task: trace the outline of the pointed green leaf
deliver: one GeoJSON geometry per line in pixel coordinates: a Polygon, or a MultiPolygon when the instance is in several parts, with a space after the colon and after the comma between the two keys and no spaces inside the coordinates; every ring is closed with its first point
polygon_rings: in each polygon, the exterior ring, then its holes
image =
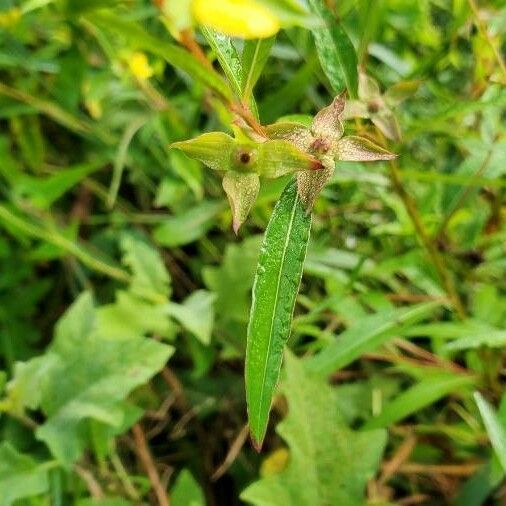
{"type": "Polygon", "coordinates": [[[245,370],[246,392],[250,430],[255,446],[260,447],[264,438],[273,396],[279,376],[284,346],[289,336],[295,301],[302,275],[302,270],[310,233],[311,216],[306,213],[298,197],[295,182],[291,182],[284,191],[275,207],[265,234],[260,254],[253,292],[253,298],[248,329],[245,370]]]}
{"type": "Polygon", "coordinates": [[[217,32],[206,26],[201,26],[200,29],[204,36],[216,55],[217,58],[237,97],[241,97],[242,91],[241,83],[242,79],[242,63],[236,48],[231,38],[223,34],[217,32]]]}
{"type": "Polygon", "coordinates": [[[359,432],[352,431],[345,423],[333,390],[324,379],[313,377],[294,356],[287,352],[285,369],[286,375],[283,381],[282,390],[287,397],[289,412],[285,420],[277,426],[279,434],[288,444],[290,452],[288,466],[278,474],[271,475],[249,486],[240,496],[243,500],[256,506],[363,506],[366,501],[366,483],[377,472],[386,441],[386,432],[382,430],[359,432]]]}
{"type": "Polygon", "coordinates": [[[231,157],[236,143],[232,137],[222,132],[211,132],[200,135],[196,138],[171,144],[171,147],[182,151],[191,158],[198,160],[213,170],[225,171],[230,169],[231,157]]]}
{"type": "Polygon", "coordinates": [[[230,171],[223,177],[223,187],[228,197],[233,217],[233,228],[236,234],[237,234],[240,227],[244,222],[249,214],[257,198],[260,187],[260,181],[257,173],[243,174],[230,171]]]}
{"type": "Polygon", "coordinates": [[[325,0],[309,0],[309,4],[313,13],[319,17],[321,22],[321,27],[312,28],[312,31],[315,41],[318,54],[322,67],[330,82],[335,92],[339,94],[347,89],[351,98],[356,98],[358,85],[357,64],[357,57],[354,47],[347,34],[343,28],[327,6],[325,0]]]}
{"type": "Polygon", "coordinates": [[[337,159],[343,161],[371,161],[390,160],[394,159],[398,156],[364,138],[356,136],[348,136],[341,139],[337,142],[337,159]]]}

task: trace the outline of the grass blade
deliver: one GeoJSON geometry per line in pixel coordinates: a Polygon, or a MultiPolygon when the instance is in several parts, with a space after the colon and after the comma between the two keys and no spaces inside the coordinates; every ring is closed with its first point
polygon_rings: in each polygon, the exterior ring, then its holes
{"type": "Polygon", "coordinates": [[[319,28],[312,29],[319,58],[323,69],[337,95],[347,89],[351,98],[356,98],[358,89],[357,56],[353,45],[347,34],[338,22],[323,0],[309,0],[311,9],[320,19],[323,26],[319,28]]]}
{"type": "Polygon", "coordinates": [[[399,308],[365,317],[357,324],[344,331],[334,343],[326,347],[320,352],[307,360],[308,368],[318,374],[328,375],[346,366],[358,358],[364,353],[375,349],[386,341],[399,334],[402,330],[427,316],[439,303],[433,302],[419,304],[408,308],[399,308]]]}
{"type": "Polygon", "coordinates": [[[501,422],[498,416],[492,407],[478,391],[473,395],[479,410],[493,449],[503,470],[506,472],[506,429],[501,422]]]}
{"type": "Polygon", "coordinates": [[[311,225],[311,216],[306,213],[297,195],[296,183],[292,181],[285,189],[276,205],[265,234],[260,254],[253,291],[253,299],[248,330],[245,370],[246,392],[250,430],[253,442],[258,450],[261,446],[265,434],[274,391],[279,378],[284,345],[289,337],[294,305],[300,283],[311,225]]]}
{"type": "Polygon", "coordinates": [[[432,404],[442,398],[460,389],[471,386],[475,381],[474,377],[463,375],[437,374],[421,381],[401,394],[388,404],[381,413],[364,424],[363,429],[370,430],[390,426],[432,404]]]}

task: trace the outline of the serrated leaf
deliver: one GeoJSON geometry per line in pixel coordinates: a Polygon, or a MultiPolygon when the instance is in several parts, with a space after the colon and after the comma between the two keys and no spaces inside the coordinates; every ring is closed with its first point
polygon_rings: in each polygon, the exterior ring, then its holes
{"type": "Polygon", "coordinates": [[[335,394],[332,389],[326,382],[311,375],[295,357],[287,353],[285,365],[286,376],[282,385],[282,391],[287,396],[289,411],[288,416],[277,428],[278,433],[288,443],[290,454],[287,469],[277,474],[267,477],[249,486],[241,495],[242,499],[256,506],[302,506],[331,505],[362,506],[365,502],[365,490],[367,482],[376,473],[386,442],[386,433],[383,429],[366,432],[354,432],[347,427],[335,399],[335,394]]]}
{"type": "Polygon", "coordinates": [[[4,442],[0,444],[0,506],[11,506],[19,500],[45,493],[49,488],[48,468],[45,468],[30,457],[20,453],[8,442],[4,442]]]}
{"type": "Polygon", "coordinates": [[[306,213],[298,197],[295,182],[291,182],[285,189],[276,205],[266,230],[260,254],[253,291],[253,298],[248,329],[245,370],[246,394],[250,430],[255,446],[260,447],[264,438],[273,396],[279,376],[284,346],[289,336],[295,301],[302,275],[302,271],[311,227],[311,216],[306,213]]]}
{"type": "Polygon", "coordinates": [[[319,17],[322,26],[313,28],[312,31],[314,37],[319,58],[322,67],[337,95],[347,90],[351,98],[356,98],[358,90],[357,58],[355,50],[351,41],[343,28],[327,6],[324,0],[309,0],[309,4],[313,13],[319,17]]]}
{"type": "MultiPolygon", "coordinates": [[[[46,369],[47,375],[39,386],[40,392],[36,399],[28,390],[25,399],[18,400],[24,405],[33,408],[38,403],[47,419],[36,431],[36,437],[46,443],[55,457],[65,465],[69,465],[77,459],[88,444],[89,421],[94,420],[115,427],[121,426],[125,416],[122,402],[134,388],[144,383],[163,367],[174,350],[170,347],[157,342],[139,337],[111,338],[95,327],[95,311],[90,294],[85,293],[77,300],[60,321],[55,338],[45,355],[53,356],[51,367],[46,369]]],[[[19,391],[19,378],[14,377],[10,391],[19,391]]],[[[34,360],[41,362],[40,356],[34,360]]]]}

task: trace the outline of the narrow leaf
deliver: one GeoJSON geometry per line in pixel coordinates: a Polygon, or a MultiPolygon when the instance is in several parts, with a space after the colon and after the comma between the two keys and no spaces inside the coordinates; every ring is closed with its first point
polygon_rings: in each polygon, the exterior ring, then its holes
{"type": "Polygon", "coordinates": [[[246,41],[244,47],[242,57],[242,78],[241,85],[243,102],[247,103],[250,99],[254,87],[259,78],[266,63],[271,49],[274,43],[275,37],[270,37],[272,38],[246,41]]]}
{"type": "Polygon", "coordinates": [[[327,346],[315,356],[307,360],[307,365],[309,369],[323,375],[330,374],[348,365],[366,352],[372,351],[394,336],[402,333],[405,329],[429,315],[437,305],[437,303],[429,302],[410,307],[390,310],[363,318],[360,322],[344,331],[335,342],[327,346]]]}
{"type": "Polygon", "coordinates": [[[200,29],[209,44],[213,50],[235,94],[239,97],[241,96],[242,65],[240,57],[234,44],[231,38],[215,31],[205,26],[201,26],[200,29]]]}
{"type": "Polygon", "coordinates": [[[357,98],[358,81],[357,68],[357,56],[352,43],[347,34],[329,9],[326,5],[324,0],[309,0],[310,7],[314,14],[319,17],[323,26],[312,30],[315,41],[318,54],[322,67],[330,82],[337,95],[347,89],[351,98],[357,98]]]}
{"type": "Polygon", "coordinates": [[[428,377],[402,393],[387,405],[383,411],[376,417],[370,419],[363,427],[364,430],[370,430],[390,426],[432,404],[440,399],[461,389],[471,386],[474,382],[474,378],[470,376],[444,374],[441,374],[428,377]]]}
{"type": "Polygon", "coordinates": [[[474,397],[483,420],[486,430],[495,453],[504,472],[506,472],[506,429],[500,420],[497,414],[489,403],[484,398],[480,393],[476,392],[474,397]]]}
{"type": "Polygon", "coordinates": [[[292,317],[310,233],[311,216],[306,213],[297,195],[296,182],[291,182],[285,189],[275,207],[265,234],[260,254],[253,292],[253,300],[248,331],[245,369],[246,391],[250,429],[253,441],[258,449],[261,445],[265,434],[274,391],[278,381],[284,345],[289,337],[292,317]]]}

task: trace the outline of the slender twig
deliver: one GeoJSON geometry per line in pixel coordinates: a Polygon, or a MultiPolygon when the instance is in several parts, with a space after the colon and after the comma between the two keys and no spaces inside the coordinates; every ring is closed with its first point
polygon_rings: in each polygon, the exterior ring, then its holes
{"type": "Polygon", "coordinates": [[[133,426],[132,430],[135,442],[136,452],[141,463],[147,474],[158,502],[159,506],[170,506],[170,501],[168,493],[164,488],[149,449],[143,430],[139,424],[133,426]]]}
{"type": "Polygon", "coordinates": [[[105,495],[100,485],[91,472],[78,464],[74,464],[73,468],[77,475],[85,482],[89,492],[92,497],[96,499],[104,499],[105,495]]]}
{"type": "Polygon", "coordinates": [[[223,462],[215,471],[211,477],[211,481],[216,481],[224,475],[233,463],[237,457],[241,450],[244,444],[247,439],[249,432],[249,428],[247,424],[245,424],[234,440],[223,462]]]}

